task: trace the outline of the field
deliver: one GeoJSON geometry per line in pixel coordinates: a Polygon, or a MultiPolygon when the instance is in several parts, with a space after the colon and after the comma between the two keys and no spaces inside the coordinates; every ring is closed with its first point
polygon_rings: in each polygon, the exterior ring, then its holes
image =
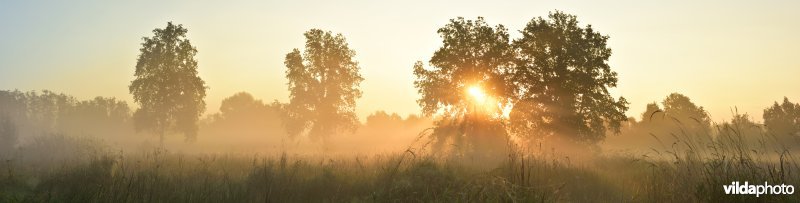
{"type": "Polygon", "coordinates": [[[747,202],[800,202],[795,186],[800,187],[800,112],[797,49],[800,45],[798,20],[800,3],[726,2],[725,7],[714,3],[679,2],[511,1],[432,2],[424,1],[377,2],[371,1],[319,2],[286,1],[216,2],[26,2],[0,3],[0,137],[0,202],[215,202],[747,202]]]}
{"type": "Polygon", "coordinates": [[[788,150],[780,151],[773,147],[749,147],[748,143],[736,142],[742,135],[733,133],[702,146],[690,139],[677,141],[677,145],[692,146],[680,151],[654,149],[647,155],[632,153],[600,153],[593,155],[579,156],[562,153],[557,148],[529,147],[509,144],[509,153],[503,156],[479,158],[432,152],[427,149],[424,136],[409,145],[405,152],[343,155],[273,153],[268,154],[214,153],[182,153],[159,147],[134,152],[118,151],[95,139],[55,135],[40,137],[30,144],[7,153],[6,158],[0,165],[0,201],[5,202],[655,202],[698,202],[798,201],[798,195],[768,195],[757,198],[753,195],[726,195],[721,187],[735,180],[759,183],[767,181],[771,184],[800,182],[798,159],[788,150]]]}

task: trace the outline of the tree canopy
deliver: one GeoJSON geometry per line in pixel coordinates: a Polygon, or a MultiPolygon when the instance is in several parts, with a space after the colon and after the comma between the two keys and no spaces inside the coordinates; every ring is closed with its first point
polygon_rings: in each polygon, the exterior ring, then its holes
{"type": "Polygon", "coordinates": [[[522,38],[513,41],[513,45],[518,55],[515,61],[516,67],[511,78],[515,87],[513,109],[510,114],[511,128],[516,133],[529,136],[546,136],[555,135],[568,137],[575,141],[584,141],[595,142],[603,139],[607,130],[618,132],[622,121],[626,120],[624,113],[628,108],[628,102],[622,97],[613,99],[607,89],[617,86],[617,73],[611,70],[607,62],[611,54],[611,49],[606,46],[609,37],[596,32],[591,25],[579,27],[576,16],[557,11],[550,14],[548,19],[538,18],[532,19],[521,32],[522,38]]]}
{"type": "Polygon", "coordinates": [[[295,49],[286,55],[285,59],[286,73],[290,95],[290,101],[284,108],[286,115],[286,127],[290,136],[306,134],[313,139],[320,139],[332,134],[348,131],[353,131],[357,128],[358,120],[355,113],[356,101],[362,94],[359,86],[363,79],[359,72],[360,68],[355,59],[355,51],[349,48],[345,38],[342,34],[335,34],[317,29],[312,29],[304,33],[306,39],[305,50],[301,53],[299,49],[295,49]]]}
{"type": "Polygon", "coordinates": [[[443,118],[435,123],[436,127],[431,135],[437,139],[433,145],[435,149],[444,149],[448,144],[458,146],[458,150],[475,155],[484,155],[492,150],[504,149],[503,145],[507,144],[507,135],[500,122],[503,110],[509,99],[509,87],[506,78],[513,65],[513,54],[509,41],[509,36],[505,27],[498,25],[493,27],[487,24],[481,16],[476,20],[467,20],[461,17],[452,20],[437,31],[442,39],[442,46],[434,52],[429,62],[431,68],[426,69],[420,60],[414,64],[414,73],[417,78],[414,83],[422,97],[417,101],[422,108],[423,115],[428,116],[439,113],[443,118]]]}
{"type": "Polygon", "coordinates": [[[134,112],[134,122],[137,131],[145,130],[158,134],[163,142],[164,134],[168,132],[179,132],[184,134],[188,140],[194,139],[197,134],[199,116],[205,111],[205,103],[206,89],[205,82],[198,76],[196,56],[197,50],[186,37],[187,29],[170,21],[164,29],[158,28],[153,31],[154,37],[144,37],[135,69],[135,79],[130,83],[129,90],[135,101],[141,107],[134,112]]]}
{"type": "Polygon", "coordinates": [[[791,102],[788,98],[785,97],[782,103],[775,102],[773,105],[765,109],[763,115],[764,123],[769,131],[776,136],[780,138],[797,138],[800,134],[800,104],[791,102]]]}
{"type": "Polygon", "coordinates": [[[672,93],[666,97],[662,103],[664,107],[664,113],[668,119],[673,119],[685,127],[702,132],[706,133],[710,130],[711,122],[707,113],[703,107],[695,105],[687,96],[677,93],[672,93]]]}
{"type": "MultiPolygon", "coordinates": [[[[414,83],[422,97],[418,102],[422,109],[424,115],[430,115],[443,110],[445,116],[455,116],[467,114],[468,106],[473,104],[468,94],[469,88],[479,88],[486,97],[496,99],[496,103],[501,103],[508,98],[508,86],[505,78],[512,65],[513,54],[509,41],[509,36],[506,28],[501,25],[490,27],[481,16],[476,20],[467,20],[460,17],[455,19],[451,19],[449,23],[437,31],[442,39],[442,46],[433,55],[429,62],[432,68],[426,69],[421,61],[416,62],[414,66],[414,73],[417,78],[414,83]]],[[[492,109],[491,114],[500,114],[499,109],[492,109]]]]}
{"type": "Polygon", "coordinates": [[[203,126],[206,133],[213,134],[221,134],[227,137],[267,136],[275,134],[283,135],[285,133],[281,121],[281,105],[276,102],[270,104],[266,104],[261,100],[254,98],[249,92],[238,92],[231,96],[223,99],[219,108],[219,113],[209,115],[203,126]]]}
{"type": "MultiPolygon", "coordinates": [[[[619,132],[621,123],[628,118],[623,114],[628,108],[626,99],[622,98],[613,99],[607,89],[616,87],[617,75],[607,63],[612,51],[606,46],[608,37],[596,32],[590,25],[584,28],[579,26],[575,16],[557,11],[549,15],[549,19],[533,18],[521,32],[522,37],[510,42],[506,28],[501,25],[490,27],[480,16],[477,20],[453,19],[438,31],[444,43],[434,54],[429,63],[433,68],[425,69],[422,62],[414,64],[415,85],[422,96],[418,101],[425,115],[440,113],[446,118],[472,114],[478,111],[490,119],[494,118],[499,124],[507,121],[508,125],[500,126],[509,132],[531,139],[555,135],[567,137],[574,141],[591,142],[602,140],[608,130],[619,132]],[[483,108],[474,108],[476,101],[482,104],[483,108]]],[[[438,130],[452,129],[439,122],[438,130]]]]}

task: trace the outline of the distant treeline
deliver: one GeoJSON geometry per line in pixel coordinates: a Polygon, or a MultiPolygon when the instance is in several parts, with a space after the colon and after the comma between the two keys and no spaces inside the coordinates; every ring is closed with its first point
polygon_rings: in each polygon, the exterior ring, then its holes
{"type": "MultiPolygon", "coordinates": [[[[80,100],[70,95],[45,90],[24,92],[17,90],[12,91],[2,90],[0,94],[0,138],[4,147],[13,147],[19,137],[53,134],[60,134],[109,138],[124,136],[134,136],[133,111],[126,101],[110,97],[99,97],[89,100],[80,100]]],[[[285,114],[282,109],[282,105],[276,101],[271,103],[266,103],[255,98],[247,92],[240,92],[222,100],[218,113],[210,114],[200,121],[201,137],[207,136],[246,137],[265,136],[279,138],[288,136],[284,127],[285,114]]],[[[412,115],[405,119],[396,114],[389,114],[383,111],[378,111],[366,118],[366,123],[360,125],[362,129],[361,134],[393,134],[389,132],[381,132],[381,129],[404,129],[429,123],[430,119],[412,115]]]]}
{"type": "Polygon", "coordinates": [[[675,151],[685,150],[689,148],[700,147],[713,141],[739,145],[743,148],[752,148],[756,147],[780,149],[793,147],[796,143],[800,143],[800,104],[790,102],[787,97],[780,103],[776,102],[771,106],[764,108],[763,123],[756,122],[750,115],[733,110],[731,119],[720,123],[713,122],[705,109],[701,106],[694,104],[687,96],[677,93],[672,93],[663,100],[660,104],[655,102],[647,104],[646,109],[638,119],[631,117],[623,126],[620,136],[611,136],[606,141],[607,146],[614,148],[646,148],[651,147],[664,148],[675,151]]]}
{"type": "Polygon", "coordinates": [[[34,91],[26,92],[16,91],[0,91],[0,121],[4,123],[19,134],[29,134],[36,135],[46,133],[89,134],[117,135],[131,132],[132,126],[130,122],[131,109],[126,102],[115,98],[97,97],[90,100],[79,100],[72,96],[61,93],[56,93],[46,90],[39,92],[34,91]]]}

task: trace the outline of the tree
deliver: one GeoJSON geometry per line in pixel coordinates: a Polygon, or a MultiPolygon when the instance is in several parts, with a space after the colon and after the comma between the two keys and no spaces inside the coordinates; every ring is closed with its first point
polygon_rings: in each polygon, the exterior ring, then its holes
{"type": "Polygon", "coordinates": [[[14,147],[17,142],[18,138],[18,133],[16,125],[14,124],[12,120],[9,116],[4,114],[0,114],[0,155],[11,151],[14,147]]]}
{"type": "Polygon", "coordinates": [[[711,131],[711,119],[705,109],[701,106],[695,105],[689,97],[679,93],[673,93],[669,95],[660,103],[664,105],[664,113],[659,120],[668,122],[661,124],[666,124],[670,123],[676,127],[681,127],[689,131],[686,132],[697,133],[708,135],[711,131]]]}
{"type": "Polygon", "coordinates": [[[194,58],[197,52],[186,37],[187,30],[181,25],[175,25],[170,21],[165,29],[153,29],[154,37],[144,37],[140,54],[137,60],[134,78],[129,87],[129,91],[140,108],[135,111],[134,116],[135,130],[140,131],[146,130],[158,134],[162,143],[166,132],[182,132],[188,140],[196,138],[198,128],[197,121],[205,109],[206,86],[204,81],[197,74],[197,62],[194,58]]]}
{"type": "Polygon", "coordinates": [[[414,73],[417,78],[414,83],[422,97],[417,102],[422,108],[423,117],[441,113],[442,119],[436,122],[432,136],[437,139],[434,148],[440,149],[452,140],[452,145],[459,147],[461,151],[484,153],[497,149],[506,144],[507,135],[501,124],[502,111],[510,97],[506,76],[511,69],[514,56],[510,45],[508,31],[503,25],[489,26],[481,16],[474,20],[467,20],[461,17],[452,20],[437,31],[442,39],[442,46],[435,51],[429,62],[431,68],[426,69],[420,60],[414,64],[414,73]]]}
{"type": "Polygon", "coordinates": [[[664,111],[672,116],[681,117],[700,119],[706,120],[708,117],[706,112],[702,106],[698,106],[691,101],[691,99],[684,95],[679,93],[672,93],[665,98],[662,103],[664,107],[664,111]]]}
{"type": "Polygon", "coordinates": [[[780,138],[795,138],[800,135],[800,104],[790,102],[785,96],[782,104],[775,102],[772,106],[765,109],[763,115],[764,123],[769,131],[771,133],[780,138]]]}
{"type": "Polygon", "coordinates": [[[672,93],[663,100],[664,109],[655,102],[647,104],[646,109],[641,115],[641,120],[633,125],[624,133],[632,136],[626,138],[626,141],[638,142],[642,146],[657,146],[668,147],[669,150],[692,150],[684,144],[689,144],[693,146],[701,146],[712,142],[712,138],[710,128],[710,120],[702,107],[696,105],[687,97],[681,94],[676,93],[672,93]],[[674,146],[669,145],[669,143],[685,143],[680,145],[674,146]]]}
{"type": "Polygon", "coordinates": [[[431,70],[425,69],[421,61],[416,62],[414,66],[414,73],[417,79],[414,83],[422,97],[417,101],[422,108],[423,115],[428,116],[443,110],[443,116],[457,116],[467,114],[472,103],[468,94],[469,88],[479,88],[486,97],[497,98],[501,104],[507,97],[506,93],[508,88],[505,82],[505,71],[509,71],[513,55],[509,43],[509,37],[506,28],[501,25],[490,27],[481,16],[476,20],[467,20],[460,17],[456,19],[451,19],[449,23],[437,31],[442,38],[442,46],[434,54],[430,60],[431,70]]]}
{"type": "Polygon", "coordinates": [[[347,131],[353,132],[359,123],[355,114],[356,99],[361,97],[362,93],[359,86],[363,79],[359,72],[360,68],[358,62],[354,60],[355,51],[349,48],[344,36],[340,34],[334,34],[317,29],[312,29],[304,33],[306,40],[305,49],[302,55],[297,48],[286,55],[285,64],[287,68],[286,73],[290,94],[290,101],[284,108],[287,117],[286,122],[287,132],[293,137],[300,134],[306,134],[313,139],[325,138],[329,135],[347,131]]]}
{"type": "Polygon", "coordinates": [[[772,147],[773,142],[765,137],[762,125],[754,122],[747,113],[741,114],[737,110],[734,114],[732,120],[729,122],[724,122],[716,127],[719,132],[715,138],[718,143],[721,143],[748,151],[747,149],[755,149],[760,146],[763,147],[768,146],[772,147]]]}
{"type": "Polygon", "coordinates": [[[60,117],[58,122],[59,128],[62,132],[72,134],[116,135],[127,133],[132,133],[133,129],[130,122],[131,112],[126,102],[115,98],[109,98],[97,97],[91,100],[81,101],[77,101],[60,117]]]}
{"type": "Polygon", "coordinates": [[[280,105],[274,103],[267,105],[262,101],[254,98],[250,93],[244,92],[240,92],[222,100],[222,102],[219,108],[220,112],[209,116],[208,128],[204,129],[205,133],[214,134],[223,134],[226,136],[264,137],[273,134],[281,134],[285,132],[281,125],[281,118],[280,105]]]}
{"type": "Polygon", "coordinates": [[[367,115],[365,126],[369,126],[370,127],[379,129],[382,128],[388,128],[388,126],[391,126],[396,125],[399,123],[403,123],[404,121],[401,116],[395,113],[389,114],[384,111],[378,111],[368,116],[367,115]]]}
{"type": "Polygon", "coordinates": [[[660,108],[656,102],[651,103],[647,104],[645,112],[642,113],[641,118],[641,122],[653,122],[654,119],[658,118],[663,117],[663,110],[660,108]],[[658,114],[661,113],[660,115],[658,114]],[[658,116],[660,117],[655,117],[658,116]]]}
{"type": "Polygon", "coordinates": [[[240,92],[222,100],[219,110],[223,118],[229,119],[238,118],[249,117],[250,114],[256,114],[266,110],[266,106],[261,100],[257,100],[250,94],[246,92],[240,92]]]}
{"type": "Polygon", "coordinates": [[[626,120],[624,113],[628,108],[628,102],[622,97],[616,100],[609,95],[608,88],[617,87],[617,73],[611,70],[607,62],[612,50],[607,47],[608,36],[601,35],[589,25],[584,28],[579,27],[576,16],[557,11],[550,14],[547,20],[540,17],[531,20],[521,32],[522,38],[513,41],[513,45],[518,55],[512,79],[515,89],[513,108],[510,114],[511,129],[518,134],[530,136],[537,135],[545,136],[556,135],[565,136],[576,142],[595,142],[603,139],[608,129],[619,132],[621,122],[626,120]]]}

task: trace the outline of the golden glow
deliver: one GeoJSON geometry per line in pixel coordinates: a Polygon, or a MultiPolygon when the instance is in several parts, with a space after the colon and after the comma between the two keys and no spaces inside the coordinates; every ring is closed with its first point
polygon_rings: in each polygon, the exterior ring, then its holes
{"type": "Polygon", "coordinates": [[[468,88],[468,93],[477,103],[482,104],[486,101],[487,97],[485,93],[483,91],[479,86],[472,86],[468,88]]]}
{"type": "MultiPolygon", "coordinates": [[[[149,5],[144,2],[131,3],[105,2],[101,13],[91,1],[47,3],[56,10],[40,9],[40,2],[24,1],[18,4],[0,6],[2,33],[0,52],[0,83],[1,89],[38,90],[47,89],[70,94],[82,99],[90,99],[99,96],[122,98],[134,105],[128,91],[142,37],[150,37],[154,28],[162,28],[168,20],[188,27],[187,37],[198,50],[199,76],[207,82],[206,114],[217,113],[221,100],[243,90],[264,101],[288,102],[285,73],[284,56],[294,48],[304,49],[304,32],[313,27],[344,34],[361,67],[363,97],[357,100],[356,112],[362,120],[379,109],[402,115],[419,114],[421,109],[416,101],[420,96],[413,84],[416,78],[410,68],[414,60],[428,61],[443,44],[435,31],[453,18],[463,16],[471,19],[483,15],[492,27],[500,23],[507,27],[512,40],[520,37],[517,32],[534,17],[545,17],[555,9],[577,15],[581,27],[591,24],[602,34],[611,36],[608,46],[613,52],[609,62],[612,70],[618,73],[618,87],[610,89],[613,98],[624,96],[630,103],[627,116],[639,117],[648,102],[660,101],[673,92],[682,93],[709,111],[715,121],[731,120],[730,108],[735,106],[742,112],[747,112],[757,120],[761,120],[763,109],[786,96],[793,101],[800,100],[800,93],[792,88],[800,85],[800,64],[792,48],[800,45],[800,39],[793,35],[800,31],[800,26],[783,26],[798,23],[800,1],[785,1],[780,4],[765,4],[754,1],[732,1],[723,9],[702,9],[713,4],[700,4],[692,8],[681,2],[633,3],[641,10],[654,10],[629,19],[632,2],[566,1],[533,1],[503,2],[473,1],[457,8],[447,1],[406,1],[388,4],[375,1],[324,1],[311,3],[302,1],[249,1],[233,5],[222,0],[184,5],[176,1],[164,4],[164,9],[128,9],[149,5]],[[80,32],[34,32],[38,29],[58,30],[75,24],[80,32]],[[276,20],[295,15],[296,8],[307,8],[303,18],[276,20]],[[738,32],[725,32],[732,27],[750,27],[759,28],[738,32]],[[40,24],[33,16],[54,16],[40,24]],[[679,18],[663,18],[669,13],[682,13],[679,18]],[[684,30],[701,30],[688,35],[684,30]],[[746,82],[727,78],[748,78],[746,82]],[[41,56],[48,56],[48,60],[35,60],[41,56]],[[87,80],[86,75],[101,76],[87,80]],[[15,47],[27,47],[22,52],[15,47]],[[97,20],[103,17],[116,20],[97,20]]],[[[466,88],[459,87],[457,94],[474,103],[466,88]]],[[[494,99],[487,83],[483,84],[487,95],[486,106],[494,99]]]]}
{"type": "Polygon", "coordinates": [[[510,118],[510,114],[512,109],[512,106],[510,105],[506,105],[502,107],[501,118],[505,119],[509,119],[510,118]]]}

